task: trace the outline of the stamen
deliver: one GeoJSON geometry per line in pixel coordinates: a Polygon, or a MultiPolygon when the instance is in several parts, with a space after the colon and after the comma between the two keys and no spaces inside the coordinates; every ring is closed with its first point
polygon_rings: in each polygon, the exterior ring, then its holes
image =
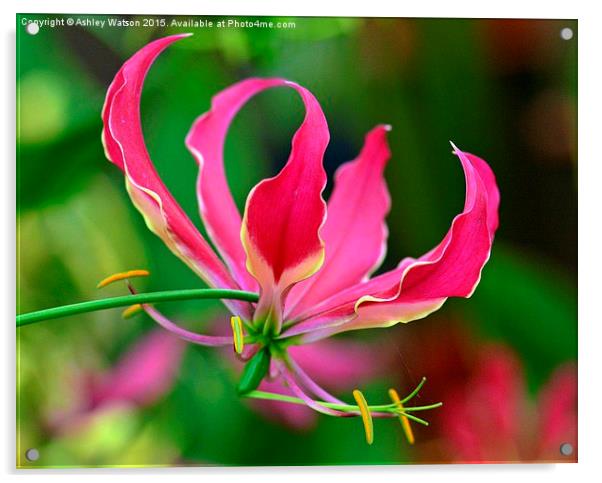
{"type": "Polygon", "coordinates": [[[374,438],[373,423],[371,414],[366,400],[362,392],[356,389],[353,391],[353,395],[359,408],[360,412],[363,422],[366,436],[366,440],[367,444],[372,445],[374,438]]]}
{"type": "MultiPolygon", "coordinates": [[[[415,440],[410,424],[408,417],[404,414],[399,414],[399,419],[404,432],[409,443],[413,445],[415,440]]],[[[396,390],[392,388],[388,391],[390,397],[400,411],[404,411],[404,407],[402,403],[396,390]]]]}
{"type": "Polygon", "coordinates": [[[233,333],[234,345],[235,352],[238,354],[242,354],[244,347],[244,337],[241,318],[237,316],[231,316],[231,325],[233,333]]]}
{"type": "Polygon", "coordinates": [[[102,280],[97,284],[97,288],[102,288],[114,282],[123,280],[135,277],[140,277],[149,276],[150,272],[146,270],[140,269],[130,270],[129,271],[116,273],[109,276],[102,280]]]}
{"type": "Polygon", "coordinates": [[[415,395],[416,396],[426,382],[426,377],[422,377],[421,381],[420,382],[412,392],[400,402],[405,403],[412,399],[415,395]]]}
{"type": "Polygon", "coordinates": [[[139,313],[143,311],[143,308],[141,304],[135,304],[130,306],[124,310],[123,311],[121,315],[123,319],[128,319],[139,313]]]}

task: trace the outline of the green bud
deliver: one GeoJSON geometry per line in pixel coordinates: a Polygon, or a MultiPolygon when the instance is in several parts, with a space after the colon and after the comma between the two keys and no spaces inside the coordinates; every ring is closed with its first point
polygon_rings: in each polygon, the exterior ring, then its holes
{"type": "Polygon", "coordinates": [[[264,347],[253,356],[245,366],[239,382],[237,388],[239,395],[244,395],[256,389],[269,370],[270,360],[270,353],[268,348],[264,347]]]}

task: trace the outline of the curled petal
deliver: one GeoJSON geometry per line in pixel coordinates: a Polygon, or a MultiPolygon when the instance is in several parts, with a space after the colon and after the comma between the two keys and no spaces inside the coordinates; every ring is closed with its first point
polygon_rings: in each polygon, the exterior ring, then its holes
{"type": "Polygon", "coordinates": [[[161,180],[148,154],[143,137],[140,116],[140,101],[144,79],[155,58],[168,46],[186,35],[175,35],[157,40],[148,44],[126,61],[116,75],[108,90],[102,115],[104,126],[102,136],[107,158],[124,172],[128,191],[135,205],[144,217],[149,228],[164,241],[169,248],[211,286],[238,288],[237,284],[212,249],[180,207],[161,180]]]}
{"type": "Polygon", "coordinates": [[[322,163],[323,155],[329,140],[328,127],[319,103],[309,91],[294,83],[273,78],[264,88],[280,85],[294,88],[303,100],[306,110],[304,121],[293,137],[292,148],[287,164],[275,177],[262,181],[252,189],[247,199],[242,225],[241,237],[246,256],[246,267],[262,288],[255,316],[256,320],[268,318],[273,321],[275,330],[279,331],[282,318],[282,300],[292,285],[314,274],[320,267],[324,258],[324,244],[319,234],[326,215],[326,205],[321,195],[326,183],[326,174],[322,163]]]}
{"type": "Polygon", "coordinates": [[[304,340],[316,340],[338,332],[371,327],[386,327],[399,322],[406,322],[424,317],[441,307],[448,297],[470,297],[479,283],[481,271],[489,257],[498,218],[499,195],[493,174],[487,164],[479,158],[466,154],[454,147],[454,152],[462,163],[466,180],[466,198],[463,212],[455,217],[450,229],[440,244],[419,259],[405,258],[396,269],[338,294],[316,308],[314,314],[309,314],[292,325],[282,336],[305,334],[304,340]]]}
{"type": "Polygon", "coordinates": [[[342,290],[364,281],[381,263],[386,251],[386,241],[388,233],[385,220],[390,208],[390,198],[384,177],[384,169],[390,156],[390,151],[385,137],[391,126],[379,125],[366,136],[364,147],[356,159],[341,166],[335,176],[334,190],[328,202],[327,218],[321,233],[325,245],[326,253],[324,262],[320,270],[313,276],[295,286],[287,298],[287,312],[293,317],[342,290]]]}
{"type": "Polygon", "coordinates": [[[208,233],[237,280],[242,287],[249,290],[257,290],[257,284],[246,268],[246,257],[240,237],[242,219],[231,193],[226,179],[223,155],[225,140],[231,122],[240,109],[255,95],[268,88],[287,84],[285,80],[250,78],[235,84],[217,94],[212,100],[210,111],[200,116],[194,123],[186,139],[187,146],[199,164],[199,173],[197,185],[197,193],[201,216],[208,233]]]}
{"type": "MultiPolygon", "coordinates": [[[[488,201],[487,206],[487,222],[489,230],[493,236],[499,225],[499,213],[500,195],[495,176],[488,164],[482,159],[470,153],[462,153],[478,173],[485,187],[488,201]]],[[[461,153],[455,146],[454,148],[457,153],[461,153]]]]}

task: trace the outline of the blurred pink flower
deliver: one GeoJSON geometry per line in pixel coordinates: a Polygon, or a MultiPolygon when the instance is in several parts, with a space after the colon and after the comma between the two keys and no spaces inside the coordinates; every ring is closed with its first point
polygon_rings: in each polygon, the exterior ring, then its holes
{"type": "Polygon", "coordinates": [[[438,414],[442,439],[443,453],[460,462],[568,461],[576,461],[577,431],[577,385],[576,368],[570,363],[557,369],[539,394],[535,406],[530,400],[521,366],[514,354],[507,348],[495,345],[482,347],[474,366],[475,370],[465,382],[451,387],[445,392],[445,410],[438,414]],[[575,454],[568,456],[560,455],[560,445],[566,442],[575,447],[575,454]]]}
{"type": "Polygon", "coordinates": [[[562,460],[577,461],[577,369],[575,364],[568,363],[562,366],[555,371],[546,385],[539,394],[537,408],[539,415],[539,422],[538,431],[535,436],[536,440],[534,444],[536,458],[553,461],[562,460]],[[559,442],[567,442],[573,445],[574,454],[568,458],[564,456],[559,458],[559,442]]]}
{"type": "Polygon", "coordinates": [[[154,330],[135,343],[113,368],[99,377],[94,378],[88,392],[89,404],[90,409],[113,403],[129,403],[139,406],[145,406],[154,403],[172,387],[178,372],[185,344],[180,339],[165,331],[159,330],[154,330]]]}
{"type": "Polygon", "coordinates": [[[429,384],[417,398],[441,400],[445,406],[432,417],[428,431],[418,425],[414,425],[417,435],[415,460],[426,463],[441,462],[464,462],[575,461],[577,445],[577,372],[575,363],[567,362],[557,367],[535,397],[527,387],[522,363],[511,347],[499,342],[491,343],[485,342],[468,329],[472,325],[446,314],[437,314],[431,324],[413,327],[405,332],[396,343],[398,350],[388,364],[399,366],[399,356],[405,360],[400,374],[406,385],[408,373],[427,376],[429,384]],[[560,445],[566,442],[573,446],[575,454],[566,457],[560,453],[560,445]],[[441,325],[446,325],[446,335],[442,338],[437,328],[441,325]]]}
{"type": "Polygon", "coordinates": [[[49,425],[53,429],[62,432],[84,424],[98,411],[113,406],[129,406],[144,407],[155,403],[173,387],[186,343],[164,330],[153,330],[136,341],[115,364],[112,368],[103,373],[86,372],[78,376],[77,401],[76,406],[67,411],[52,415],[49,425]]]}

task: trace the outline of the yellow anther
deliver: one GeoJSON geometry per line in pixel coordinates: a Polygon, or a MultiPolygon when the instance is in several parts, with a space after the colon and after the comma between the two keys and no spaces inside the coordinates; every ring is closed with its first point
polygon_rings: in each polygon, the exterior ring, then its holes
{"type": "Polygon", "coordinates": [[[138,269],[136,270],[131,270],[129,271],[116,273],[109,276],[102,280],[97,284],[97,288],[102,288],[108,285],[117,281],[123,280],[135,277],[140,277],[149,276],[150,272],[146,270],[138,269]]]}
{"type": "Polygon", "coordinates": [[[373,423],[371,414],[368,405],[364,396],[362,392],[356,389],[353,391],[353,395],[359,408],[362,419],[364,426],[366,437],[366,441],[370,446],[373,442],[374,438],[373,423]]]}
{"type": "Polygon", "coordinates": [[[242,323],[241,318],[237,316],[231,316],[231,325],[233,333],[234,343],[234,348],[236,353],[241,354],[243,350],[244,346],[244,337],[242,323]]]}
{"type": "MultiPolygon", "coordinates": [[[[409,419],[403,414],[399,414],[399,419],[407,439],[410,444],[414,444],[415,440],[412,429],[411,428],[409,419]]],[[[392,400],[400,411],[403,411],[404,409],[403,405],[396,390],[392,388],[389,391],[389,395],[392,400]]]]}
{"type": "Polygon", "coordinates": [[[134,304],[125,309],[121,314],[124,319],[127,319],[132,317],[143,310],[143,308],[141,304],[134,304]]]}

